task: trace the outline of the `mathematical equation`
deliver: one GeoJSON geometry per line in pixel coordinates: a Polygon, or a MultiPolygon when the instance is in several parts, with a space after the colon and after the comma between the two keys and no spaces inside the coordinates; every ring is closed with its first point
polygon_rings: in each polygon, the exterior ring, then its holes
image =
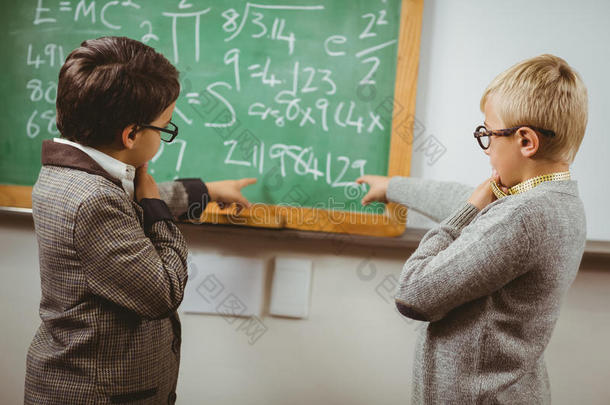
{"type": "MultiPolygon", "coordinates": [[[[313,4],[306,0],[300,5],[263,4],[247,2],[234,7],[230,2],[205,2],[178,0],[162,7],[138,0],[36,0],[30,23],[36,29],[75,26],[84,27],[97,37],[104,35],[126,35],[148,44],[165,53],[181,72],[181,93],[176,106],[174,120],[181,121],[181,136],[171,145],[162,145],[151,163],[166,166],[170,158],[178,178],[191,145],[206,131],[234,128],[242,122],[275,127],[276,135],[286,132],[287,142],[267,141],[264,136],[245,149],[239,139],[217,138],[212,140],[223,152],[222,165],[239,166],[261,175],[269,162],[277,166],[282,177],[296,175],[327,183],[330,188],[354,186],[353,179],[364,174],[367,160],[363,158],[372,148],[344,153],[337,151],[316,150],[315,140],[322,136],[343,138],[347,147],[351,137],[371,137],[370,145],[380,142],[388,143],[392,125],[376,111],[376,105],[357,93],[363,89],[382,92],[384,98],[393,94],[393,75],[389,81],[387,72],[394,72],[395,60],[386,55],[396,55],[397,33],[395,10],[390,11],[386,0],[362,3],[368,10],[342,32],[341,24],[326,34],[318,35],[315,23],[337,5],[327,3],[313,4]],[[209,109],[210,105],[222,111],[218,115],[203,114],[201,109],[209,109]],[[303,142],[295,142],[296,138],[293,131],[303,131],[303,142]],[[303,30],[303,20],[311,21],[307,31],[303,30]]],[[[70,50],[62,41],[50,37],[48,41],[27,43],[25,64],[31,74],[23,84],[32,107],[26,124],[25,135],[29,138],[58,135],[54,106],[57,93],[56,75],[70,50]],[[54,80],[48,80],[49,72],[55,72],[54,80]]]]}

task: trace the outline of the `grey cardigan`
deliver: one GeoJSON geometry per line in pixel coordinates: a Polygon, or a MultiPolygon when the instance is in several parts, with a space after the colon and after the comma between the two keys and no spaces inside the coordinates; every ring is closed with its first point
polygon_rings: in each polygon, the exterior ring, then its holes
{"type": "Polygon", "coordinates": [[[412,403],[417,404],[533,404],[550,403],[550,387],[544,360],[544,351],[550,339],[566,292],[576,276],[584,249],[586,237],[586,222],[583,204],[578,194],[577,181],[544,182],[531,190],[495,201],[480,211],[467,201],[474,189],[457,183],[399,177],[390,180],[387,192],[388,200],[402,204],[441,223],[426,233],[417,249],[404,264],[395,298],[398,309],[405,317],[429,322],[418,337],[414,367],[412,403]]]}

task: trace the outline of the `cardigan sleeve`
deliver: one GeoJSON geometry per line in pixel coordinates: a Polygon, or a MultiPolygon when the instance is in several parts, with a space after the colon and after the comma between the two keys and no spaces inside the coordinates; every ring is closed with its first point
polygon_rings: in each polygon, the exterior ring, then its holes
{"type": "Polygon", "coordinates": [[[441,319],[451,310],[465,303],[492,293],[526,272],[526,261],[529,254],[530,242],[525,222],[526,216],[525,212],[511,213],[510,218],[494,216],[494,211],[490,210],[473,221],[479,211],[473,204],[465,203],[437,227],[430,230],[422,239],[418,248],[406,262],[400,275],[398,289],[395,300],[399,312],[410,318],[433,322],[441,319]]]}
{"type": "Polygon", "coordinates": [[[440,222],[451,214],[463,204],[475,190],[476,188],[455,182],[433,180],[408,177],[395,176],[391,178],[387,188],[386,196],[389,201],[398,203],[406,206],[428,217],[437,222],[440,222]]]}

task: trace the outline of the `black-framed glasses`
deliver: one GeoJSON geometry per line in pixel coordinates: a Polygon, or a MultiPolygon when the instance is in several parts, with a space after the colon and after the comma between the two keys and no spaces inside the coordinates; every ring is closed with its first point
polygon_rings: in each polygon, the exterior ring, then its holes
{"type": "Polygon", "coordinates": [[[519,128],[526,127],[530,128],[535,131],[539,132],[545,136],[554,137],[555,133],[554,131],[541,128],[529,125],[523,125],[515,127],[509,128],[504,129],[492,130],[487,129],[484,125],[481,125],[476,128],[474,132],[474,136],[477,140],[481,148],[485,150],[489,148],[490,144],[490,140],[492,135],[501,136],[510,136],[514,134],[519,128]]]}
{"type": "Polygon", "coordinates": [[[160,136],[163,141],[168,143],[173,141],[178,134],[178,126],[174,124],[174,123],[170,121],[167,127],[163,128],[150,125],[138,125],[138,129],[148,128],[149,129],[157,130],[161,132],[160,136]]]}

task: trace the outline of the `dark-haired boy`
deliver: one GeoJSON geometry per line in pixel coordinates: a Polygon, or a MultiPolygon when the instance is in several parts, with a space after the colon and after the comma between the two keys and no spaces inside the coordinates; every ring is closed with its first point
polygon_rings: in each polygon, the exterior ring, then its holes
{"type": "Polygon", "coordinates": [[[187,276],[187,246],[173,218],[198,218],[208,201],[249,205],[239,190],[256,179],[204,183],[198,178],[158,184],[147,172],[147,162],[157,153],[161,140],[172,141],[179,131],[171,119],[179,91],[178,72],[165,57],[140,42],[122,37],[106,37],[84,42],[69,55],[59,74],[57,102],[57,123],[63,138],[43,141],[42,168],[32,194],[32,209],[39,249],[42,295],[40,307],[41,324],[28,350],[25,387],[25,404],[45,404],[174,403],[180,356],[180,323],[176,310],[182,300],[187,276]]]}

